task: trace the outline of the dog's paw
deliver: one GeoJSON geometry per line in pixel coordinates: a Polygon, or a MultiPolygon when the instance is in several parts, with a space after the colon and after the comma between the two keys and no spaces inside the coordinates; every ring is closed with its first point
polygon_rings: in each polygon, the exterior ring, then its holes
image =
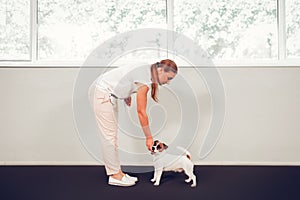
{"type": "Polygon", "coordinates": [[[184,181],[187,183],[188,183],[192,180],[189,178],[184,181]]]}
{"type": "Polygon", "coordinates": [[[156,182],[155,181],[154,186],[159,186],[159,184],[160,183],[156,182]]]}
{"type": "Polygon", "coordinates": [[[155,182],[156,181],[153,177],[153,179],[151,179],[151,182],[155,182]]]}
{"type": "Polygon", "coordinates": [[[196,183],[194,183],[190,186],[192,187],[196,187],[196,183]]]}

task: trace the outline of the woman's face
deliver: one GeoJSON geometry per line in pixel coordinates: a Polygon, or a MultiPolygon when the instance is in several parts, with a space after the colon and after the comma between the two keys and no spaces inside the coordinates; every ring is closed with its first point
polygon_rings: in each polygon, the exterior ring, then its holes
{"type": "Polygon", "coordinates": [[[176,76],[176,72],[175,74],[174,72],[170,70],[169,72],[165,72],[163,68],[161,67],[159,68],[158,69],[158,75],[159,83],[160,85],[169,84],[172,79],[176,76]]]}

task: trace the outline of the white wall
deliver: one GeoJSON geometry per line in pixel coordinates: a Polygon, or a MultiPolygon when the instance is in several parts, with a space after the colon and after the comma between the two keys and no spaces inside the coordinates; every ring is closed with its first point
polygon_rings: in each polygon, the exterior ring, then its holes
{"type": "MultiPolygon", "coordinates": [[[[180,73],[188,77],[191,84],[196,93],[201,118],[197,135],[190,149],[196,164],[251,164],[300,165],[300,159],[300,75],[300,68],[279,67],[269,68],[234,68],[226,67],[218,69],[224,84],[226,98],[225,105],[226,114],[221,138],[212,152],[204,159],[199,159],[198,155],[205,135],[209,127],[209,121],[213,107],[209,99],[209,94],[202,82],[196,79],[192,68],[180,69],[180,73]]],[[[72,98],[74,85],[79,69],[73,68],[0,68],[0,89],[1,93],[0,106],[1,111],[0,116],[1,123],[0,128],[0,164],[90,164],[99,164],[86,150],[83,146],[78,135],[73,117],[72,98]]],[[[178,126],[189,126],[189,124],[176,124],[176,119],[180,119],[177,108],[173,107],[171,102],[171,107],[167,108],[166,121],[162,131],[156,136],[172,142],[175,136],[170,134],[170,130],[179,128],[178,126]],[[168,123],[168,119],[173,119],[173,124],[168,123]]],[[[128,149],[134,151],[146,152],[143,140],[128,140],[120,133],[120,148],[128,149]]],[[[162,101],[172,99],[167,95],[174,95],[163,90],[161,92],[162,101]]],[[[149,164],[148,158],[137,163],[143,165],[149,164]]],[[[129,113],[135,113],[134,108],[130,108],[129,113]]],[[[137,164],[129,161],[125,164],[137,164]]],[[[156,115],[150,117],[155,120],[156,115]]],[[[184,88],[179,89],[184,93],[184,88]]]]}

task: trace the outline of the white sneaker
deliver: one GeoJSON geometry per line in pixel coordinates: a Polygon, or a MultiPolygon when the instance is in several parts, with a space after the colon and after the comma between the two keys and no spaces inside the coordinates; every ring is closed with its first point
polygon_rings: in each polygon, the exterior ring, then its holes
{"type": "Polygon", "coordinates": [[[123,176],[121,180],[118,180],[114,178],[111,176],[109,176],[109,180],[108,183],[109,185],[122,186],[131,186],[136,184],[134,183],[136,182],[132,181],[125,176],[123,176]]]}
{"type": "Polygon", "coordinates": [[[129,179],[130,181],[137,182],[138,180],[138,178],[137,177],[133,177],[127,174],[125,174],[125,177],[129,179]]]}

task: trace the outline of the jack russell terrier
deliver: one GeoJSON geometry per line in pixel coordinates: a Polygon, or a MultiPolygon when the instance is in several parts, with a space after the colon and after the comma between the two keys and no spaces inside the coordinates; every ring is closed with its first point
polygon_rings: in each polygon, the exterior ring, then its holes
{"type": "Polygon", "coordinates": [[[165,150],[169,147],[165,144],[157,140],[155,140],[153,145],[152,147],[151,154],[154,155],[154,175],[153,179],[151,179],[152,182],[156,182],[153,184],[157,187],[160,183],[161,176],[163,171],[169,171],[180,172],[184,171],[185,173],[188,177],[189,178],[184,181],[188,183],[192,180],[192,184],[191,187],[196,187],[196,177],[193,172],[194,164],[192,163],[190,154],[187,150],[183,148],[178,146],[177,148],[184,152],[184,155],[175,155],[167,154],[165,150]]]}

